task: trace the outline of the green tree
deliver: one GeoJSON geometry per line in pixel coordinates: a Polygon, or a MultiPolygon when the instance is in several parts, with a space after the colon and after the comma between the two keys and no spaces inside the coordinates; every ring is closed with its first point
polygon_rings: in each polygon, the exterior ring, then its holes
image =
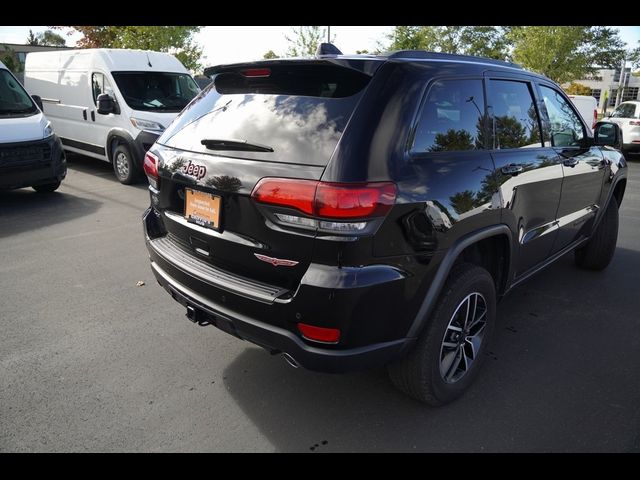
{"type": "Polygon", "coordinates": [[[268,50],[263,56],[264,59],[274,59],[279,58],[277,54],[272,50],[268,50]]]}
{"type": "MultiPolygon", "coordinates": [[[[285,35],[285,39],[290,43],[285,56],[294,57],[310,57],[315,56],[318,45],[326,38],[326,29],[321,30],[321,26],[301,26],[297,28],[293,27],[293,36],[291,37],[285,35]]],[[[334,43],[335,39],[335,35],[331,38],[331,43],[334,43]]]]}
{"type": "Polygon", "coordinates": [[[510,28],[506,36],[513,47],[512,56],[514,61],[521,64],[526,68],[545,75],[559,83],[564,83],[594,75],[598,68],[614,68],[619,65],[624,55],[624,44],[618,35],[618,31],[609,27],[589,26],[520,26],[510,28]]]}
{"type": "Polygon", "coordinates": [[[485,26],[397,26],[388,37],[390,41],[388,50],[419,49],[444,53],[475,55],[503,60],[508,56],[508,44],[503,27],[485,26]]]}
{"type": "Polygon", "coordinates": [[[66,45],[66,40],[60,35],[49,29],[34,35],[32,31],[29,31],[29,35],[27,39],[27,44],[32,45],[63,47],[66,45]]]}
{"type": "Polygon", "coordinates": [[[477,206],[475,193],[471,190],[467,190],[462,192],[458,192],[449,198],[450,203],[455,212],[459,215],[471,210],[477,206]]]}
{"type": "Polygon", "coordinates": [[[32,30],[30,28],[26,43],[28,45],[39,45],[39,41],[38,37],[34,34],[32,30]]]}
{"type": "Polygon", "coordinates": [[[568,87],[564,88],[565,92],[570,95],[591,95],[591,88],[579,83],[572,82],[568,87]]]}
{"type": "Polygon", "coordinates": [[[23,65],[18,61],[14,50],[7,45],[3,45],[4,51],[0,56],[0,60],[12,73],[17,74],[23,72],[23,65]]]}
{"type": "Polygon", "coordinates": [[[202,53],[202,48],[194,41],[194,35],[200,31],[202,27],[198,26],[68,26],[52,28],[69,28],[71,32],[77,31],[84,36],[76,44],[81,48],[118,48],[139,49],[173,53],[189,70],[196,71],[201,70],[200,60],[202,53]]]}
{"type": "Polygon", "coordinates": [[[632,62],[633,68],[640,68],[640,39],[638,42],[638,47],[629,52],[628,59],[628,60],[632,62]]]}

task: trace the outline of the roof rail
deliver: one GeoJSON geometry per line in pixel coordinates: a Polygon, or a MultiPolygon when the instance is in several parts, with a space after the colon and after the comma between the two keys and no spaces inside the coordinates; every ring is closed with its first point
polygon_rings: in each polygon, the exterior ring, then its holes
{"type": "Polygon", "coordinates": [[[389,59],[401,58],[405,59],[444,60],[460,61],[461,60],[473,62],[494,64],[501,66],[505,66],[513,68],[524,69],[521,65],[514,63],[483,57],[466,55],[442,53],[423,50],[399,50],[382,54],[389,59]]]}

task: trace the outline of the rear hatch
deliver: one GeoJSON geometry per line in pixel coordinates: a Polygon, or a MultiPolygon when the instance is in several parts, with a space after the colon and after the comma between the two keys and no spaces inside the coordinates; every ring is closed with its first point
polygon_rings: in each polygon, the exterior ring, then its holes
{"type": "Polygon", "coordinates": [[[282,227],[251,199],[251,192],[261,178],[270,177],[319,180],[379,62],[360,60],[341,61],[331,60],[296,60],[264,62],[217,67],[208,72],[215,80],[180,115],[160,138],[151,151],[158,157],[159,193],[156,208],[161,212],[170,237],[203,261],[227,272],[291,290],[297,287],[312,258],[315,233],[282,227]],[[219,211],[218,225],[194,224],[201,220],[193,210],[193,201],[197,197],[219,211]],[[191,204],[190,212],[185,211],[185,201],[191,204]],[[193,191],[214,195],[201,196],[193,191]],[[193,214],[190,222],[184,217],[193,214]]]}

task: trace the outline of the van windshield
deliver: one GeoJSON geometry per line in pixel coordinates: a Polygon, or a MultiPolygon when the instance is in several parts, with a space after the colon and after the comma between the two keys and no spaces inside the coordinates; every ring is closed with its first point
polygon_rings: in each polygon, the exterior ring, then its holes
{"type": "Polygon", "coordinates": [[[31,98],[24,89],[8,70],[0,69],[0,116],[6,117],[15,115],[18,116],[30,115],[36,113],[38,110],[31,98]]]}
{"type": "Polygon", "coordinates": [[[112,72],[113,77],[128,106],[134,110],[179,112],[200,92],[196,83],[189,75],[185,74],[158,72],[112,72]]]}

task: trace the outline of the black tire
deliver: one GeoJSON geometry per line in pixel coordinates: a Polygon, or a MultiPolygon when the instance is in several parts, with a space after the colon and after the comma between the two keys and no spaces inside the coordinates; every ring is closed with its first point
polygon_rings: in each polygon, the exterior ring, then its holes
{"type": "Polygon", "coordinates": [[[41,193],[49,193],[53,192],[58,189],[61,184],[60,180],[55,182],[47,184],[39,185],[37,185],[32,187],[36,192],[41,193]]]}
{"type": "MultiPolygon", "coordinates": [[[[458,398],[473,382],[477,376],[484,359],[487,346],[490,343],[495,324],[496,300],[495,286],[491,275],[484,269],[473,264],[464,263],[455,267],[450,274],[431,317],[412,350],[403,358],[388,367],[391,380],[396,387],[413,398],[433,406],[441,406],[458,398]],[[455,369],[448,381],[444,379],[450,375],[441,373],[441,360],[455,351],[447,351],[444,342],[452,339],[449,335],[455,333],[448,327],[455,322],[454,314],[466,309],[463,304],[467,297],[473,298],[479,294],[483,297],[486,309],[484,315],[485,321],[481,341],[467,370],[456,379],[455,375],[463,365],[454,368],[455,359],[451,362],[449,372],[455,369]]],[[[472,347],[463,340],[456,340],[462,343],[462,355],[472,347]]]]}
{"type": "Polygon", "coordinates": [[[615,252],[617,240],[619,219],[618,206],[616,198],[612,197],[602,219],[586,245],[575,250],[574,255],[576,265],[581,268],[592,270],[602,270],[608,266],[615,252]]]}
{"type": "Polygon", "coordinates": [[[113,168],[117,179],[123,184],[128,185],[136,183],[140,175],[137,169],[129,147],[124,144],[120,144],[114,149],[113,158],[113,168]]]}

